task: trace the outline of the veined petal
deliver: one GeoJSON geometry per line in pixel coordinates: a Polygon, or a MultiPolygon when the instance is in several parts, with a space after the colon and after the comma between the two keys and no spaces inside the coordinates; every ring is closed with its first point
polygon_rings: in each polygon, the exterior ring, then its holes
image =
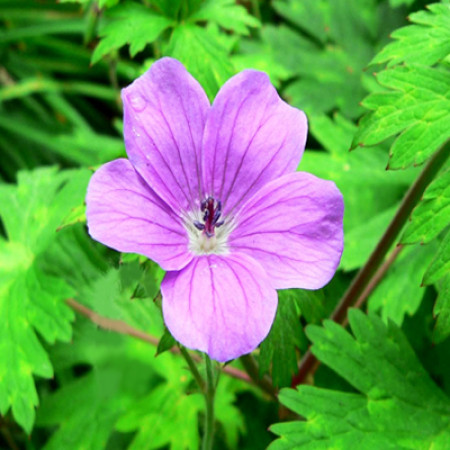
{"type": "Polygon", "coordinates": [[[232,78],[221,88],[212,106],[206,123],[203,144],[203,165],[204,187],[207,194],[222,201],[225,215],[268,182],[284,174],[294,171],[297,167],[305,147],[307,131],[307,121],[304,113],[282,101],[265,73],[252,70],[245,70],[232,78]]]}
{"type": "Polygon", "coordinates": [[[155,261],[165,270],[179,270],[188,264],[193,257],[188,250],[188,236],[180,218],[154,193],[126,159],[119,159],[104,165],[97,170],[90,180],[86,199],[87,207],[87,219],[89,234],[96,240],[116,250],[123,252],[130,252],[142,254],[155,261]]]}
{"type": "Polygon", "coordinates": [[[276,289],[292,288],[319,289],[331,280],[339,264],[343,248],[343,217],[344,207],[342,195],[333,182],[323,180],[305,172],[294,172],[269,183],[254,195],[242,208],[237,220],[238,224],[228,239],[231,251],[245,252],[260,262],[270,277],[276,289]]]}
{"type": "Polygon", "coordinates": [[[177,212],[191,209],[194,198],[200,201],[201,191],[201,165],[200,161],[201,143],[207,113],[210,105],[206,95],[197,81],[189,74],[181,63],[171,58],[163,58],[153,64],[149,70],[121,92],[124,106],[124,135],[127,154],[134,167],[158,195],[177,212]]]}
{"type": "Polygon", "coordinates": [[[268,333],[273,322],[277,305],[277,294],[261,265],[247,255],[236,253],[229,255],[207,255],[195,258],[189,265],[179,272],[168,272],[161,285],[163,312],[165,322],[173,337],[187,347],[208,353],[211,358],[223,362],[236,358],[255,349],[268,333]]]}

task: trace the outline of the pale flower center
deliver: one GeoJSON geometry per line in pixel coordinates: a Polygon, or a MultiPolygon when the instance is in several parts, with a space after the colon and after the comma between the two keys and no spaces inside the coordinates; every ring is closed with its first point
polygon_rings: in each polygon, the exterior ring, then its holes
{"type": "Polygon", "coordinates": [[[185,223],[189,238],[189,250],[197,255],[212,254],[225,254],[229,252],[228,242],[228,237],[234,227],[231,221],[226,219],[222,218],[222,206],[220,201],[210,196],[201,202],[200,209],[190,212],[185,223]]]}

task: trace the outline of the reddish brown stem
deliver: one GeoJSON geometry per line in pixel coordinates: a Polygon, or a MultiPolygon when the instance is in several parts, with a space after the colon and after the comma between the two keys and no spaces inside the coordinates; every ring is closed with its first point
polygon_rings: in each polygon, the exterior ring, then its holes
{"type": "MultiPolygon", "coordinates": [[[[101,328],[125,335],[131,336],[146,342],[154,346],[158,346],[159,339],[140,330],[133,328],[128,324],[120,320],[106,318],[93,311],[75,300],[70,298],[65,301],[73,310],[86,317],[101,328]]],[[[231,366],[225,366],[221,368],[223,372],[232,377],[253,384],[251,378],[243,371],[231,366]]],[[[190,353],[190,355],[195,362],[202,362],[202,357],[195,353],[190,353]]],[[[174,354],[181,354],[180,348],[175,346],[168,350],[174,354]]]]}

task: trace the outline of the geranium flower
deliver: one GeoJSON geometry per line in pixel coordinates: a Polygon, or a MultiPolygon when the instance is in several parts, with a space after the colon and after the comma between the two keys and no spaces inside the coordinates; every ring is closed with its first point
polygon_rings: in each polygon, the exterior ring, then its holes
{"type": "Polygon", "coordinates": [[[225,83],[211,106],[201,86],[178,61],[164,57],[123,91],[125,145],[129,159],[119,159],[103,165],[91,178],[87,196],[87,218],[90,236],[117,251],[139,253],[155,261],[167,272],[161,285],[163,314],[166,325],[174,337],[186,347],[208,353],[211,358],[224,362],[254,350],[267,335],[273,322],[277,306],[277,289],[294,288],[319,289],[331,279],[339,263],[343,247],[343,198],[333,182],[321,180],[310,174],[296,171],[306,143],[307,121],[304,113],[281,100],[265,73],[246,69],[225,83]]]}

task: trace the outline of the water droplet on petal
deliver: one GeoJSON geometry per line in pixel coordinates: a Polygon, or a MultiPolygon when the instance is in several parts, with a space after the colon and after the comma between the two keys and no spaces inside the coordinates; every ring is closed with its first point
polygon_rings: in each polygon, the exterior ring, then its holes
{"type": "Polygon", "coordinates": [[[147,103],[144,97],[143,97],[138,93],[133,93],[129,95],[129,100],[132,107],[135,111],[140,112],[144,110],[147,104],[147,103]]]}

